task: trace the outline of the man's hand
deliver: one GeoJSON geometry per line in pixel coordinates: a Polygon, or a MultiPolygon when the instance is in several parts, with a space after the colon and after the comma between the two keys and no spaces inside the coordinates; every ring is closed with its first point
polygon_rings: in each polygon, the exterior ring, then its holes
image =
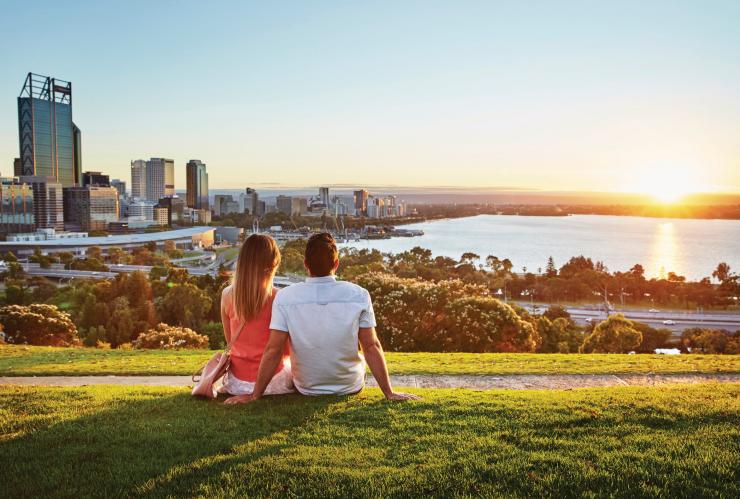
{"type": "Polygon", "coordinates": [[[230,405],[243,404],[248,403],[254,401],[252,394],[247,394],[245,395],[233,396],[225,400],[223,404],[230,405]]]}
{"type": "Polygon", "coordinates": [[[400,392],[393,392],[385,398],[390,401],[396,401],[417,400],[421,400],[421,397],[413,394],[404,393],[400,392]]]}

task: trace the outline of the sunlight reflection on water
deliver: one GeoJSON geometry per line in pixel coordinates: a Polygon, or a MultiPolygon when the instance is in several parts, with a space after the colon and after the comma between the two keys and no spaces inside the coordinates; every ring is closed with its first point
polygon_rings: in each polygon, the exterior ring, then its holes
{"type": "Polygon", "coordinates": [[[678,250],[675,238],[673,223],[668,222],[658,224],[658,229],[655,235],[655,240],[652,251],[652,260],[645,272],[648,277],[654,277],[665,278],[669,272],[674,272],[679,275],[682,275],[683,269],[676,268],[676,254],[678,250]]]}

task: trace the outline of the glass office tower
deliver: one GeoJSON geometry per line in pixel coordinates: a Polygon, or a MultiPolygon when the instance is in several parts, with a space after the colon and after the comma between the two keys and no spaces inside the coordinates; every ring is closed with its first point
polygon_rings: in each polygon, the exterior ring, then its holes
{"type": "Polygon", "coordinates": [[[18,100],[20,158],[20,174],[26,176],[51,177],[66,188],[80,183],[81,165],[81,132],[72,120],[72,86],[70,82],[44,76],[28,73],[18,100]]]}
{"type": "Polygon", "coordinates": [[[164,197],[171,197],[175,195],[174,176],[174,160],[163,158],[151,158],[146,164],[146,199],[150,201],[157,202],[164,197]]]}
{"type": "Polygon", "coordinates": [[[209,209],[208,179],[208,175],[206,171],[206,165],[199,160],[190,160],[186,165],[186,198],[188,207],[198,209],[209,209]]]}

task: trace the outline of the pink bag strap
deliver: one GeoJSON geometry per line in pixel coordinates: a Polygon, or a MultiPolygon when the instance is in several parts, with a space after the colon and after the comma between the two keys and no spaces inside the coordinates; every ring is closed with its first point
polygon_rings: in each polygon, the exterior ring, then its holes
{"type": "Polygon", "coordinates": [[[236,333],[231,340],[227,345],[224,351],[227,355],[230,351],[233,345],[235,344],[239,337],[246,324],[246,320],[242,320],[242,321],[239,327],[236,332],[236,333]]]}

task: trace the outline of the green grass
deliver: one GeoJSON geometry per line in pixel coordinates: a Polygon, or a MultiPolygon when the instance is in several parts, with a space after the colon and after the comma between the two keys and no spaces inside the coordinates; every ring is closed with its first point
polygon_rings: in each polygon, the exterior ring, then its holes
{"type": "Polygon", "coordinates": [[[533,496],[566,497],[595,496],[732,497],[740,496],[740,409],[738,384],[713,384],[662,388],[618,388],[563,391],[525,391],[416,390],[423,401],[391,404],[382,400],[378,389],[347,397],[303,397],[296,395],[268,398],[251,405],[230,407],[211,401],[192,400],[183,389],[102,386],[78,388],[0,387],[0,497],[201,496],[243,497],[250,496],[356,497],[361,496],[533,496]]]}
{"type": "MultiPolygon", "coordinates": [[[[530,374],[581,374],[710,373],[740,373],[740,355],[684,355],[676,356],[654,355],[577,354],[478,354],[456,353],[398,353],[388,352],[387,357],[391,374],[477,374],[481,375],[530,374]]],[[[108,350],[89,348],[67,348],[12,346],[0,346],[0,376],[67,375],[189,375],[198,370],[213,353],[205,350],[108,350]]]]}

